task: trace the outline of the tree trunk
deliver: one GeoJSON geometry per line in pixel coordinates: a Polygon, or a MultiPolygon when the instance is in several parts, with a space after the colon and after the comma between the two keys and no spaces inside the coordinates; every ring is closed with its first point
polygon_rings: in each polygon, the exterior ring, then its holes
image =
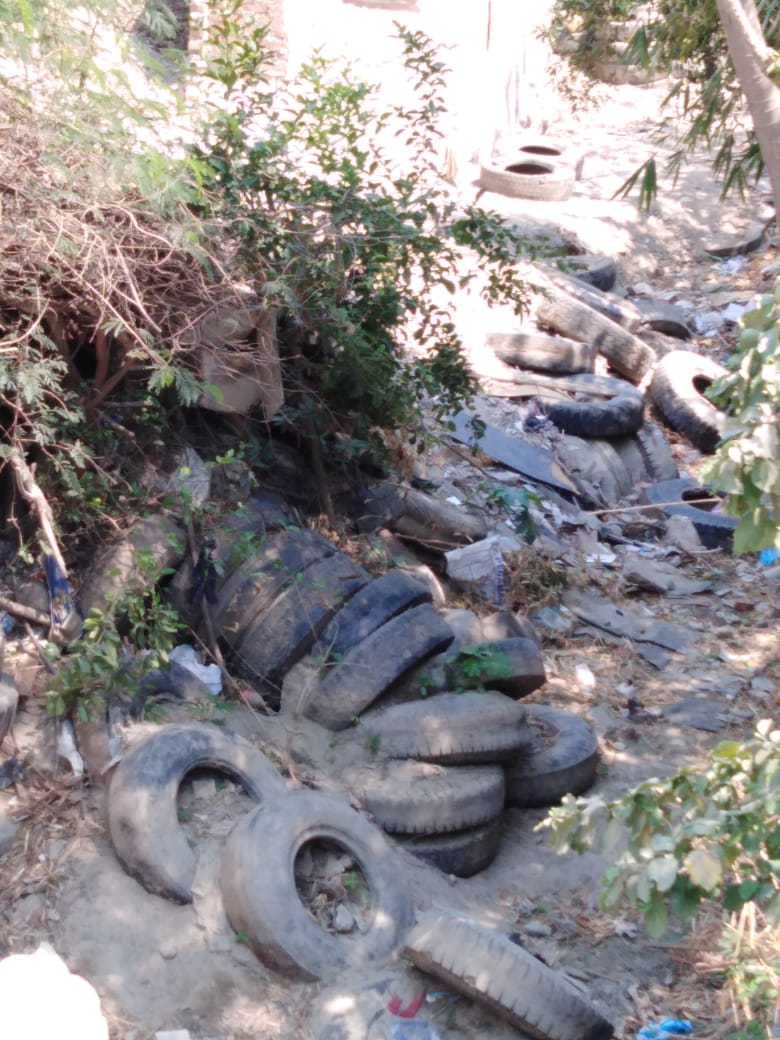
{"type": "Polygon", "coordinates": [[[780,89],[767,74],[766,69],[772,53],[764,41],[754,0],[716,0],[727,41],[730,56],[746,99],[772,190],[776,215],[780,218],[780,89]]]}

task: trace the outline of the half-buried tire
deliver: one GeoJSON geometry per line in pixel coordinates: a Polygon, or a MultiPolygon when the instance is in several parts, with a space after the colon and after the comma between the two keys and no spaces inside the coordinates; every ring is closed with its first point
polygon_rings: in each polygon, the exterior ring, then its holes
{"type": "Polygon", "coordinates": [[[248,795],[257,801],[264,802],[281,797],[286,789],[285,783],[270,761],[249,742],[207,724],[168,725],[133,747],[118,765],[111,781],[108,803],[108,820],[111,839],[118,857],[125,870],[149,891],[179,903],[191,903],[195,858],[177,818],[177,792],[184,775],[197,768],[212,769],[223,773],[242,786],[248,795]]]}
{"type": "Polygon", "coordinates": [[[380,966],[402,942],[414,914],[411,895],[390,843],[379,830],[341,800],[316,792],[302,790],[290,792],[275,805],[263,805],[242,819],[230,834],[223,856],[220,880],[224,905],[229,921],[263,963],[293,977],[307,981],[336,979],[348,969],[380,966]],[[351,936],[326,932],[304,906],[296,890],[295,869],[297,854],[306,844],[318,841],[330,842],[349,854],[364,877],[370,893],[370,915],[366,929],[351,936]]]}

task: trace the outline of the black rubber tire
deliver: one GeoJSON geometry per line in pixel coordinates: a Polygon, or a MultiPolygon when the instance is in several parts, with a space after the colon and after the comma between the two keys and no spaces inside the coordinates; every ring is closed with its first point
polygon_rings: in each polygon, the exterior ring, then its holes
{"type": "Polygon", "coordinates": [[[562,292],[587,305],[629,332],[636,333],[642,325],[642,314],[632,301],[597,289],[586,284],[582,280],[560,271],[557,267],[545,268],[545,273],[550,284],[562,292]]]}
{"type": "Polygon", "coordinates": [[[638,298],[634,302],[642,315],[643,325],[655,331],[680,339],[691,339],[691,331],[687,323],[685,312],[680,308],[671,303],[642,298],[638,298]]]}
{"type": "Polygon", "coordinates": [[[482,191],[498,193],[508,197],[529,199],[539,201],[562,201],[569,198],[572,193],[576,179],[574,169],[564,164],[540,160],[529,157],[519,157],[515,159],[498,162],[484,157],[480,164],[479,185],[482,191]]]}
{"type": "Polygon", "coordinates": [[[712,491],[697,485],[695,481],[685,478],[666,480],[652,485],[645,489],[645,494],[649,503],[669,503],[679,499],[679,504],[665,505],[663,509],[665,516],[685,516],[692,520],[703,545],[708,548],[718,548],[730,551],[733,546],[733,535],[738,522],[736,518],[725,514],[713,513],[710,507],[697,507],[694,503],[697,498],[711,498],[715,496],[712,491]],[[685,501],[685,495],[690,497],[685,501]]]}
{"type": "Polygon", "coordinates": [[[343,782],[365,810],[370,813],[382,828],[391,834],[439,834],[479,825],[495,817],[503,809],[505,794],[504,772],[499,765],[463,766],[443,766],[426,762],[377,759],[373,764],[347,769],[342,776],[343,782]]]}
{"type": "Polygon", "coordinates": [[[617,266],[614,260],[608,257],[591,254],[580,254],[564,257],[557,262],[560,269],[566,273],[589,285],[602,291],[607,292],[614,288],[617,278],[617,266]]]}
{"type": "Polygon", "coordinates": [[[398,704],[383,711],[365,714],[361,720],[363,731],[377,739],[380,753],[393,758],[408,758],[449,765],[462,764],[490,763],[513,757],[529,742],[530,734],[525,722],[525,707],[502,693],[492,691],[478,692],[467,691],[462,693],[444,693],[413,702],[398,704]]]}
{"type": "Polygon", "coordinates": [[[550,295],[541,298],[536,311],[538,321],[566,336],[592,343],[619,373],[632,382],[639,383],[656,362],[656,355],[652,348],[628,330],[617,324],[585,302],[561,290],[553,290],[550,295]]]}
{"type": "Polygon", "coordinates": [[[14,721],[19,699],[19,692],[11,676],[3,673],[0,677],[0,745],[10,730],[14,721]]]}
{"type": "Polygon", "coordinates": [[[501,841],[503,813],[486,823],[476,827],[441,835],[431,835],[411,837],[394,836],[399,845],[415,857],[449,875],[461,878],[471,877],[485,869],[496,857],[501,841]]]}
{"type": "Polygon", "coordinates": [[[636,444],[643,458],[648,479],[654,482],[677,478],[678,470],[670,449],[669,443],[663,431],[656,423],[646,422],[635,435],[636,444]]]}
{"type": "Polygon", "coordinates": [[[183,777],[195,768],[217,769],[241,785],[249,796],[258,801],[281,798],[286,790],[285,783],[270,761],[252,744],[211,724],[167,725],[133,747],[119,763],[111,779],[108,802],[108,825],[113,846],[125,870],[149,891],[179,903],[191,902],[195,860],[177,817],[177,793],[183,777]]]}
{"type": "Polygon", "coordinates": [[[246,629],[234,651],[241,674],[252,681],[263,684],[272,695],[272,707],[278,707],[278,699],[274,702],[273,692],[279,691],[285,673],[314,646],[319,634],[346,602],[369,582],[370,574],[344,554],[338,553],[312,564],[300,573],[297,580],[288,585],[246,629]]]}
{"type": "Polygon", "coordinates": [[[565,433],[584,438],[602,438],[627,436],[636,432],[644,422],[644,397],[630,385],[626,390],[609,399],[548,401],[543,399],[539,403],[539,409],[551,422],[565,433]]]}
{"type": "Polygon", "coordinates": [[[671,352],[659,361],[654,372],[650,386],[650,395],[659,413],[672,428],[683,434],[702,452],[710,454],[715,452],[727,415],[703,396],[703,391],[719,378],[727,374],[727,370],[712,360],[694,352],[680,350],[671,352]]]}
{"type": "Polygon", "coordinates": [[[312,564],[335,554],[336,546],[316,532],[303,529],[282,531],[269,537],[220,584],[217,591],[217,601],[211,614],[216,634],[232,648],[237,645],[258,614],[267,609],[276,596],[294,581],[299,573],[312,564]]]}
{"type": "Polygon", "coordinates": [[[332,730],[344,729],[395,682],[416,665],[448,647],[455,637],[453,632],[430,604],[424,604],[404,612],[378,628],[350,651],[308,690],[301,704],[285,704],[285,710],[300,710],[309,718],[332,730]]]}
{"type": "Polygon", "coordinates": [[[525,808],[556,805],[566,794],[580,794],[589,788],[595,780],[599,761],[598,743],[592,727],[583,719],[571,713],[545,705],[528,705],[528,722],[534,735],[528,748],[506,767],[506,799],[509,806],[525,808]]]}
{"type": "Polygon", "coordinates": [[[563,977],[506,936],[491,930],[465,917],[437,909],[423,914],[407,937],[403,952],[417,968],[436,977],[452,988],[486,1005],[522,1032],[540,1040],[610,1040],[614,1027],[563,977]]]}
{"type": "Polygon", "coordinates": [[[593,452],[599,455],[614,478],[619,499],[623,499],[636,490],[636,482],[632,477],[614,446],[618,440],[608,440],[597,438],[592,438],[587,442],[593,452]]]}
{"type": "Polygon", "coordinates": [[[428,586],[401,569],[393,569],[370,582],[344,605],[320,635],[318,642],[322,652],[332,660],[337,660],[383,624],[406,610],[432,601],[432,592],[428,586]]]}
{"type": "Polygon", "coordinates": [[[516,332],[514,333],[491,333],[486,338],[486,345],[493,350],[497,357],[509,365],[534,371],[562,374],[593,373],[595,350],[591,345],[567,338],[531,332],[516,332]]]}
{"type": "Polygon", "coordinates": [[[475,686],[503,693],[514,699],[523,698],[546,683],[546,675],[539,645],[534,640],[524,637],[512,637],[504,639],[465,645],[454,650],[445,664],[445,673],[452,690],[473,688],[475,686]]]}
{"type": "Polygon", "coordinates": [[[551,162],[557,165],[563,165],[573,168],[575,180],[581,180],[584,166],[585,155],[582,149],[562,140],[542,136],[535,138],[524,135],[514,134],[498,143],[494,164],[498,165],[500,158],[507,157],[507,161],[528,159],[532,161],[551,162]]]}
{"type": "Polygon", "coordinates": [[[335,980],[350,968],[380,966],[401,943],[414,915],[413,902],[394,850],[381,831],[342,801],[315,791],[300,790],[287,793],[277,804],[260,806],[238,823],[229,836],[223,854],[220,883],[226,914],[233,928],[241,935],[263,963],[304,981],[335,980]],[[368,885],[371,898],[371,920],[367,930],[349,937],[327,933],[301,903],[295,883],[295,860],[300,849],[310,841],[332,842],[353,856],[368,885]]]}

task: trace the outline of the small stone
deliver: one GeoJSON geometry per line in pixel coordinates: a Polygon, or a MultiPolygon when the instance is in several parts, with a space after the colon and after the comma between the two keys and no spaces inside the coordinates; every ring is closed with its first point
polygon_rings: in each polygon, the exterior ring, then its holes
{"type": "Polygon", "coordinates": [[[553,930],[546,922],[533,920],[525,924],[522,929],[525,934],[532,937],[549,937],[553,934],[553,930]]]}
{"type": "Polygon", "coordinates": [[[171,960],[177,956],[178,950],[175,944],[170,941],[165,941],[160,944],[159,949],[160,956],[164,959],[171,960]]]}
{"type": "Polygon", "coordinates": [[[341,934],[349,933],[355,929],[355,919],[352,913],[341,903],[337,908],[334,917],[333,922],[335,930],[341,934]]]}
{"type": "Polygon", "coordinates": [[[199,800],[208,800],[213,799],[216,795],[216,782],[214,778],[205,778],[192,781],[192,788],[194,797],[199,800]]]}

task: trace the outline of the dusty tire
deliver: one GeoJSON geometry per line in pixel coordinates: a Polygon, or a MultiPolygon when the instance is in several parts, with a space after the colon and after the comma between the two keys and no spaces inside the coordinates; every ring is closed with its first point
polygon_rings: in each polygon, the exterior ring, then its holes
{"type": "Polygon", "coordinates": [[[0,745],[12,727],[18,705],[19,695],[17,688],[10,675],[2,674],[0,678],[0,745]]]}
{"type": "Polygon", "coordinates": [[[575,171],[567,165],[541,160],[531,157],[519,157],[515,159],[499,163],[486,158],[482,160],[480,167],[479,186],[484,191],[493,192],[515,198],[522,198],[540,201],[562,201],[570,197],[575,183],[575,171]]]}
{"type": "MultiPolygon", "coordinates": [[[[399,615],[378,628],[351,650],[312,685],[300,707],[304,715],[326,727],[335,730],[344,729],[395,682],[416,665],[449,646],[455,635],[430,604],[423,604],[399,615]]],[[[285,704],[285,710],[296,710],[297,704],[285,704]]]]}
{"type": "Polygon", "coordinates": [[[643,458],[648,479],[654,482],[676,478],[678,471],[668,442],[663,432],[659,426],[651,422],[646,422],[643,426],[635,435],[636,444],[643,458]]]}
{"type": "Polygon", "coordinates": [[[598,438],[621,437],[635,433],[641,426],[644,420],[644,397],[632,387],[627,386],[626,390],[607,400],[601,399],[587,401],[573,400],[551,401],[539,401],[539,409],[552,423],[565,433],[584,438],[598,438]]]}
{"type": "Polygon", "coordinates": [[[362,719],[362,726],[369,735],[377,740],[380,753],[393,758],[408,758],[448,765],[497,762],[515,756],[531,737],[525,722],[525,707],[500,692],[486,691],[480,692],[444,693],[413,702],[399,704],[380,712],[365,714],[362,719]]]}
{"type": "Polygon", "coordinates": [[[400,846],[415,857],[447,874],[462,878],[471,877],[483,870],[495,859],[500,846],[503,816],[499,815],[480,826],[446,834],[409,837],[394,836],[400,846]]]}
{"type": "Polygon", "coordinates": [[[321,634],[318,641],[322,652],[331,659],[338,660],[383,624],[409,609],[432,601],[432,593],[428,587],[401,569],[394,569],[368,583],[343,606],[321,634]]]}
{"type": "Polygon", "coordinates": [[[617,266],[611,258],[592,254],[579,254],[565,257],[558,261],[559,268],[564,272],[591,286],[604,292],[608,292],[615,286],[617,277],[617,266]]]}
{"type": "Polygon", "coordinates": [[[281,797],[286,789],[284,781],[268,759],[250,743],[208,724],[183,724],[166,726],[132,748],[117,766],[111,781],[108,803],[108,825],[113,846],[125,870],[149,891],[180,903],[191,902],[195,860],[177,818],[177,791],[184,776],[196,767],[219,770],[241,785],[249,796],[259,801],[281,797]]]}
{"type": "Polygon", "coordinates": [[[655,479],[648,475],[643,454],[640,450],[635,435],[621,438],[614,438],[609,443],[617,455],[625,470],[632,489],[636,489],[641,483],[655,479]]]}
{"type": "Polygon", "coordinates": [[[626,467],[620,455],[614,446],[618,441],[594,438],[587,442],[593,452],[598,454],[614,478],[619,499],[627,497],[636,489],[636,483],[626,467]]]}
{"type": "Polygon", "coordinates": [[[303,529],[283,531],[268,538],[221,583],[217,591],[217,601],[211,613],[216,634],[232,648],[237,645],[258,614],[267,609],[279,593],[294,582],[297,575],[311,565],[336,553],[336,547],[317,532],[303,529]]]}
{"type": "Polygon", "coordinates": [[[594,367],[595,349],[590,345],[562,337],[530,332],[502,333],[489,334],[486,338],[486,345],[493,350],[497,357],[509,365],[534,371],[562,374],[591,373],[594,367]]]}
{"type": "Polygon", "coordinates": [[[490,930],[465,917],[441,910],[433,910],[423,915],[405,940],[404,953],[420,970],[431,974],[456,990],[484,1004],[524,1033],[541,1040],[609,1040],[614,1028],[560,975],[504,935],[490,930]]]}
{"type": "Polygon", "coordinates": [[[727,370],[710,359],[693,352],[681,350],[671,352],[659,361],[654,373],[650,387],[650,395],[659,413],[672,428],[683,434],[702,452],[710,454],[714,452],[726,420],[726,415],[702,395],[705,389],[722,376],[727,375],[727,370]]]}
{"type": "Polygon", "coordinates": [[[383,829],[392,834],[441,834],[479,825],[497,816],[503,808],[505,793],[504,773],[499,765],[446,767],[425,762],[386,760],[377,759],[373,764],[346,770],[341,779],[363,808],[372,815],[383,829]]]}
{"type": "Polygon", "coordinates": [[[344,554],[338,553],[312,564],[299,574],[299,579],[289,584],[245,630],[234,651],[241,673],[251,680],[262,684],[271,691],[279,691],[285,673],[312,648],[322,630],[348,600],[369,582],[370,575],[344,554]]]}
{"type": "Polygon", "coordinates": [[[576,298],[564,290],[553,289],[548,296],[541,298],[536,311],[539,321],[565,336],[592,343],[619,373],[632,382],[638,383],[657,361],[653,349],[628,330],[604,315],[588,303],[576,298]]]}
{"type": "Polygon", "coordinates": [[[606,461],[604,453],[593,450],[593,442],[565,434],[560,437],[556,445],[556,451],[559,461],[576,485],[577,493],[585,509],[609,508],[617,504],[623,495],[615,468],[606,461]]]}
{"type": "Polygon", "coordinates": [[[243,936],[260,960],[286,974],[307,981],[336,979],[350,968],[380,966],[400,944],[413,916],[413,903],[390,844],[380,831],[341,800],[312,791],[300,790],[287,793],[276,805],[261,806],[242,819],[232,831],[225,846],[221,869],[221,886],[225,910],[232,927],[243,936]],[[371,921],[367,930],[354,939],[326,932],[302,904],[297,893],[294,870],[297,853],[308,841],[327,840],[344,849],[354,858],[369,885],[372,907],[371,921]]]}
{"type": "Polygon", "coordinates": [[[648,502],[663,504],[664,516],[686,516],[692,521],[704,546],[708,548],[719,548],[730,551],[733,546],[733,535],[738,522],[736,518],[725,514],[711,512],[711,507],[696,507],[696,499],[713,498],[713,493],[707,489],[699,487],[695,482],[686,478],[665,480],[649,487],[644,491],[648,502]]]}
{"type": "Polygon", "coordinates": [[[537,807],[557,804],[567,794],[580,794],[589,788],[596,778],[599,756],[597,739],[591,727],[586,721],[571,713],[545,705],[528,705],[528,723],[534,735],[528,748],[506,767],[506,804],[515,807],[537,807]]]}
{"type": "Polygon", "coordinates": [[[539,645],[534,640],[524,637],[512,637],[504,639],[461,646],[450,655],[445,665],[445,673],[452,690],[478,687],[503,693],[515,700],[526,696],[546,683],[546,675],[539,645]]]}
{"type": "Polygon", "coordinates": [[[499,165],[500,159],[496,157],[505,158],[509,161],[525,160],[547,162],[553,163],[557,166],[564,165],[570,167],[574,172],[575,180],[582,180],[585,157],[583,151],[564,141],[542,136],[535,138],[524,135],[514,134],[498,143],[493,165],[499,165]]]}
{"type": "Polygon", "coordinates": [[[691,331],[687,323],[685,312],[680,308],[667,302],[640,298],[634,302],[642,315],[642,325],[656,331],[680,339],[691,339],[691,331]]]}

